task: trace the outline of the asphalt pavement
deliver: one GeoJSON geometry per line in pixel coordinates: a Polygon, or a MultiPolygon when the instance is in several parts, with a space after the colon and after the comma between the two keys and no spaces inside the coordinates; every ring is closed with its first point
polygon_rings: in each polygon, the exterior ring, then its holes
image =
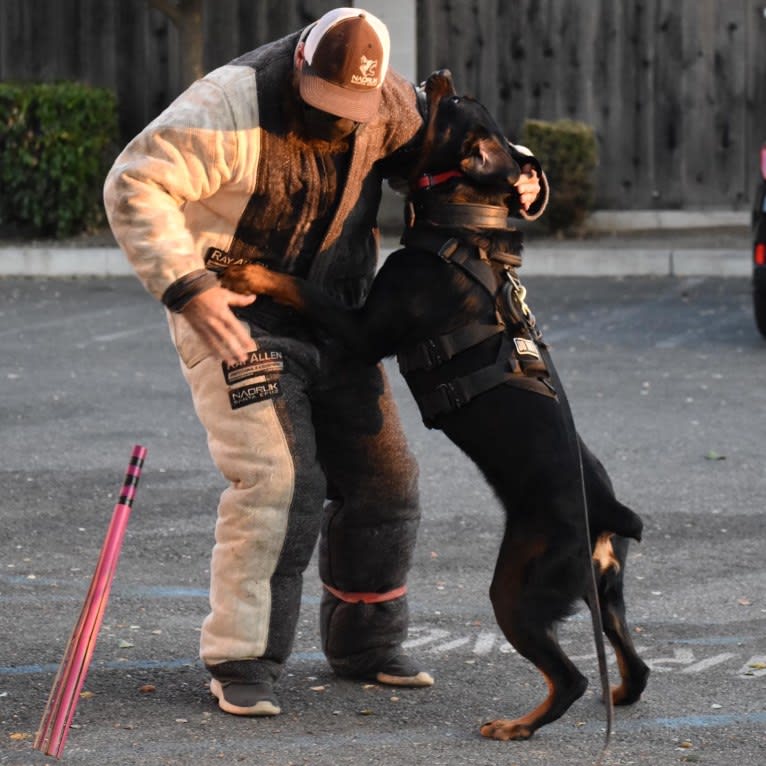
{"type": "MultiPolygon", "coordinates": [[[[3,450],[2,539],[0,552],[0,763],[33,766],[50,760],[31,747],[55,673],[86,593],[132,446],[139,443],[149,450],[101,635],[62,762],[71,764],[150,765],[249,763],[265,766],[333,766],[337,764],[557,766],[594,763],[602,743],[604,722],[589,620],[582,611],[560,627],[562,643],[591,681],[591,690],[561,719],[520,744],[488,741],[477,733],[484,720],[521,715],[542,699],[545,686],[536,671],[510,649],[495,624],[487,592],[502,527],[502,513],[477,472],[441,434],[426,430],[404,385],[390,366],[407,432],[422,469],[423,520],[410,584],[412,615],[409,648],[437,678],[433,689],[399,690],[336,679],[319,651],[317,617],[320,590],[314,561],[308,570],[296,648],[278,690],[285,712],[272,720],[242,719],[220,713],[206,688],[206,674],[196,658],[199,626],[205,612],[216,499],[223,483],[213,469],[167,334],[162,310],[131,277],[52,278],[29,276],[0,278],[0,430],[3,450]]],[[[764,342],[754,329],[747,273],[721,278],[720,274],[578,277],[532,273],[523,278],[571,398],[580,432],[609,469],[620,498],[644,516],[645,541],[631,548],[626,574],[628,615],[640,652],[654,672],[639,704],[618,710],[612,746],[605,764],[762,766],[766,749],[766,565],[764,561],[764,342]]]]}

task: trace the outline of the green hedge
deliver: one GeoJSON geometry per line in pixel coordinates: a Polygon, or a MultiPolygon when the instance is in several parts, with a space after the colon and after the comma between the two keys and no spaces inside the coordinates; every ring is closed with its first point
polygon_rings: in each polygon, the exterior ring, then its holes
{"type": "Polygon", "coordinates": [[[569,120],[552,121],[527,120],[522,127],[520,142],[531,150],[546,172],[551,192],[548,208],[540,220],[553,232],[575,230],[583,224],[594,203],[594,175],[597,162],[597,145],[593,128],[585,123],[569,120]]]}
{"type": "Polygon", "coordinates": [[[117,116],[116,99],[110,91],[72,83],[42,84],[18,84],[0,83],[0,225],[35,235],[64,237],[97,225],[103,221],[102,184],[110,161],[114,155],[117,133],[117,116]]]}

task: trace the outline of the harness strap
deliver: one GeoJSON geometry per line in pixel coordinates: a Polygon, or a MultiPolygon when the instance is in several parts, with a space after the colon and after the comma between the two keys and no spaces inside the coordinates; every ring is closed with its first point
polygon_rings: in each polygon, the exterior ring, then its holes
{"type": "MultiPolygon", "coordinates": [[[[401,244],[407,247],[437,254],[444,258],[442,251],[452,242],[454,248],[458,240],[450,234],[446,234],[437,230],[424,227],[415,226],[406,228],[401,238],[401,244]]],[[[514,268],[522,267],[521,240],[515,245],[508,243],[509,249],[502,249],[498,244],[492,244],[491,248],[486,252],[486,257],[492,261],[496,261],[514,268]]],[[[479,252],[478,245],[463,245],[468,248],[474,247],[479,252]]],[[[491,292],[495,292],[494,286],[491,292]]]]}
{"type": "Polygon", "coordinates": [[[431,370],[447,362],[459,353],[505,331],[501,324],[488,325],[477,322],[471,322],[450,333],[427,339],[412,348],[400,352],[396,355],[400,371],[403,375],[419,369],[431,370]]]}
{"type": "Polygon", "coordinates": [[[337,589],[325,583],[322,583],[323,587],[330,593],[338,599],[344,602],[354,604],[360,603],[369,604],[375,604],[395,600],[407,594],[407,586],[405,585],[387,592],[382,593],[372,592],[348,592],[337,589]]]}
{"type": "Polygon", "coordinates": [[[447,242],[440,250],[438,254],[443,260],[459,267],[483,287],[493,298],[497,290],[497,280],[494,272],[488,261],[484,259],[484,253],[475,246],[462,245],[454,239],[447,242]],[[480,258],[475,257],[475,253],[478,249],[480,258]]]}
{"type": "Polygon", "coordinates": [[[441,384],[434,390],[426,393],[418,394],[416,398],[423,418],[427,425],[439,414],[450,412],[467,404],[474,398],[497,386],[508,383],[553,398],[557,396],[556,391],[542,380],[512,373],[502,365],[494,364],[469,374],[441,384]]]}
{"type": "Polygon", "coordinates": [[[435,417],[463,406],[479,395],[502,384],[509,384],[556,399],[558,394],[548,379],[548,371],[535,346],[535,340],[544,346],[534,318],[524,300],[526,292],[516,276],[514,268],[521,265],[521,255],[494,249],[490,255],[477,244],[462,242],[457,238],[423,227],[406,228],[401,241],[404,246],[437,254],[442,260],[459,268],[474,281],[483,287],[495,303],[498,322],[495,326],[472,322],[449,333],[422,341],[414,347],[398,354],[399,367],[410,385],[409,373],[418,370],[432,370],[448,362],[455,356],[500,333],[504,336],[495,362],[471,373],[441,383],[428,392],[412,390],[425,424],[431,428],[435,417]],[[498,286],[498,278],[488,258],[502,261],[509,282],[498,286]],[[523,336],[510,338],[508,332],[511,327],[523,336]]]}
{"type": "Polygon", "coordinates": [[[454,237],[432,229],[428,229],[421,227],[412,227],[405,229],[400,241],[402,245],[408,248],[425,251],[434,254],[438,254],[449,242],[458,242],[454,237]]]}
{"type": "Polygon", "coordinates": [[[404,246],[436,254],[446,262],[458,266],[473,279],[483,286],[491,296],[495,295],[497,287],[497,281],[491,266],[486,259],[486,255],[477,246],[465,244],[453,237],[448,237],[435,231],[419,228],[407,229],[402,237],[401,241],[404,246]]]}

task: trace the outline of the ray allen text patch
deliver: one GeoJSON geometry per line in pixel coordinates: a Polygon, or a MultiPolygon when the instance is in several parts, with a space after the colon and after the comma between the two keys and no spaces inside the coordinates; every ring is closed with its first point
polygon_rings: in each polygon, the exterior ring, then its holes
{"type": "Polygon", "coordinates": [[[284,367],[282,352],[261,349],[250,352],[247,361],[231,364],[223,363],[223,371],[227,385],[233,385],[242,381],[259,376],[281,373],[284,367]]]}

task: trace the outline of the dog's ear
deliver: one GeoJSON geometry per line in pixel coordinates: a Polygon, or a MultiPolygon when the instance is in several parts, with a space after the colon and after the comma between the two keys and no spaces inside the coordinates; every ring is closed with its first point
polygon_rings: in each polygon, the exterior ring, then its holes
{"type": "Polygon", "coordinates": [[[464,145],[464,155],[460,162],[460,168],[465,175],[480,184],[504,183],[511,186],[517,182],[521,172],[519,166],[510,154],[506,141],[501,142],[496,136],[489,136],[466,141],[464,145]]]}
{"type": "Polygon", "coordinates": [[[434,110],[439,101],[444,98],[456,95],[456,92],[451,72],[447,69],[442,69],[434,72],[425,80],[425,90],[429,107],[429,110],[434,110]]]}
{"type": "MultiPolygon", "coordinates": [[[[410,186],[413,190],[417,178],[429,167],[429,163],[435,160],[434,154],[435,148],[442,149],[442,137],[438,126],[439,106],[444,99],[456,95],[451,73],[446,68],[434,72],[423,82],[418,90],[419,108],[424,119],[424,125],[419,135],[421,135],[419,156],[410,168],[409,179],[410,186]]],[[[456,150],[451,154],[454,157],[456,150]]]]}

